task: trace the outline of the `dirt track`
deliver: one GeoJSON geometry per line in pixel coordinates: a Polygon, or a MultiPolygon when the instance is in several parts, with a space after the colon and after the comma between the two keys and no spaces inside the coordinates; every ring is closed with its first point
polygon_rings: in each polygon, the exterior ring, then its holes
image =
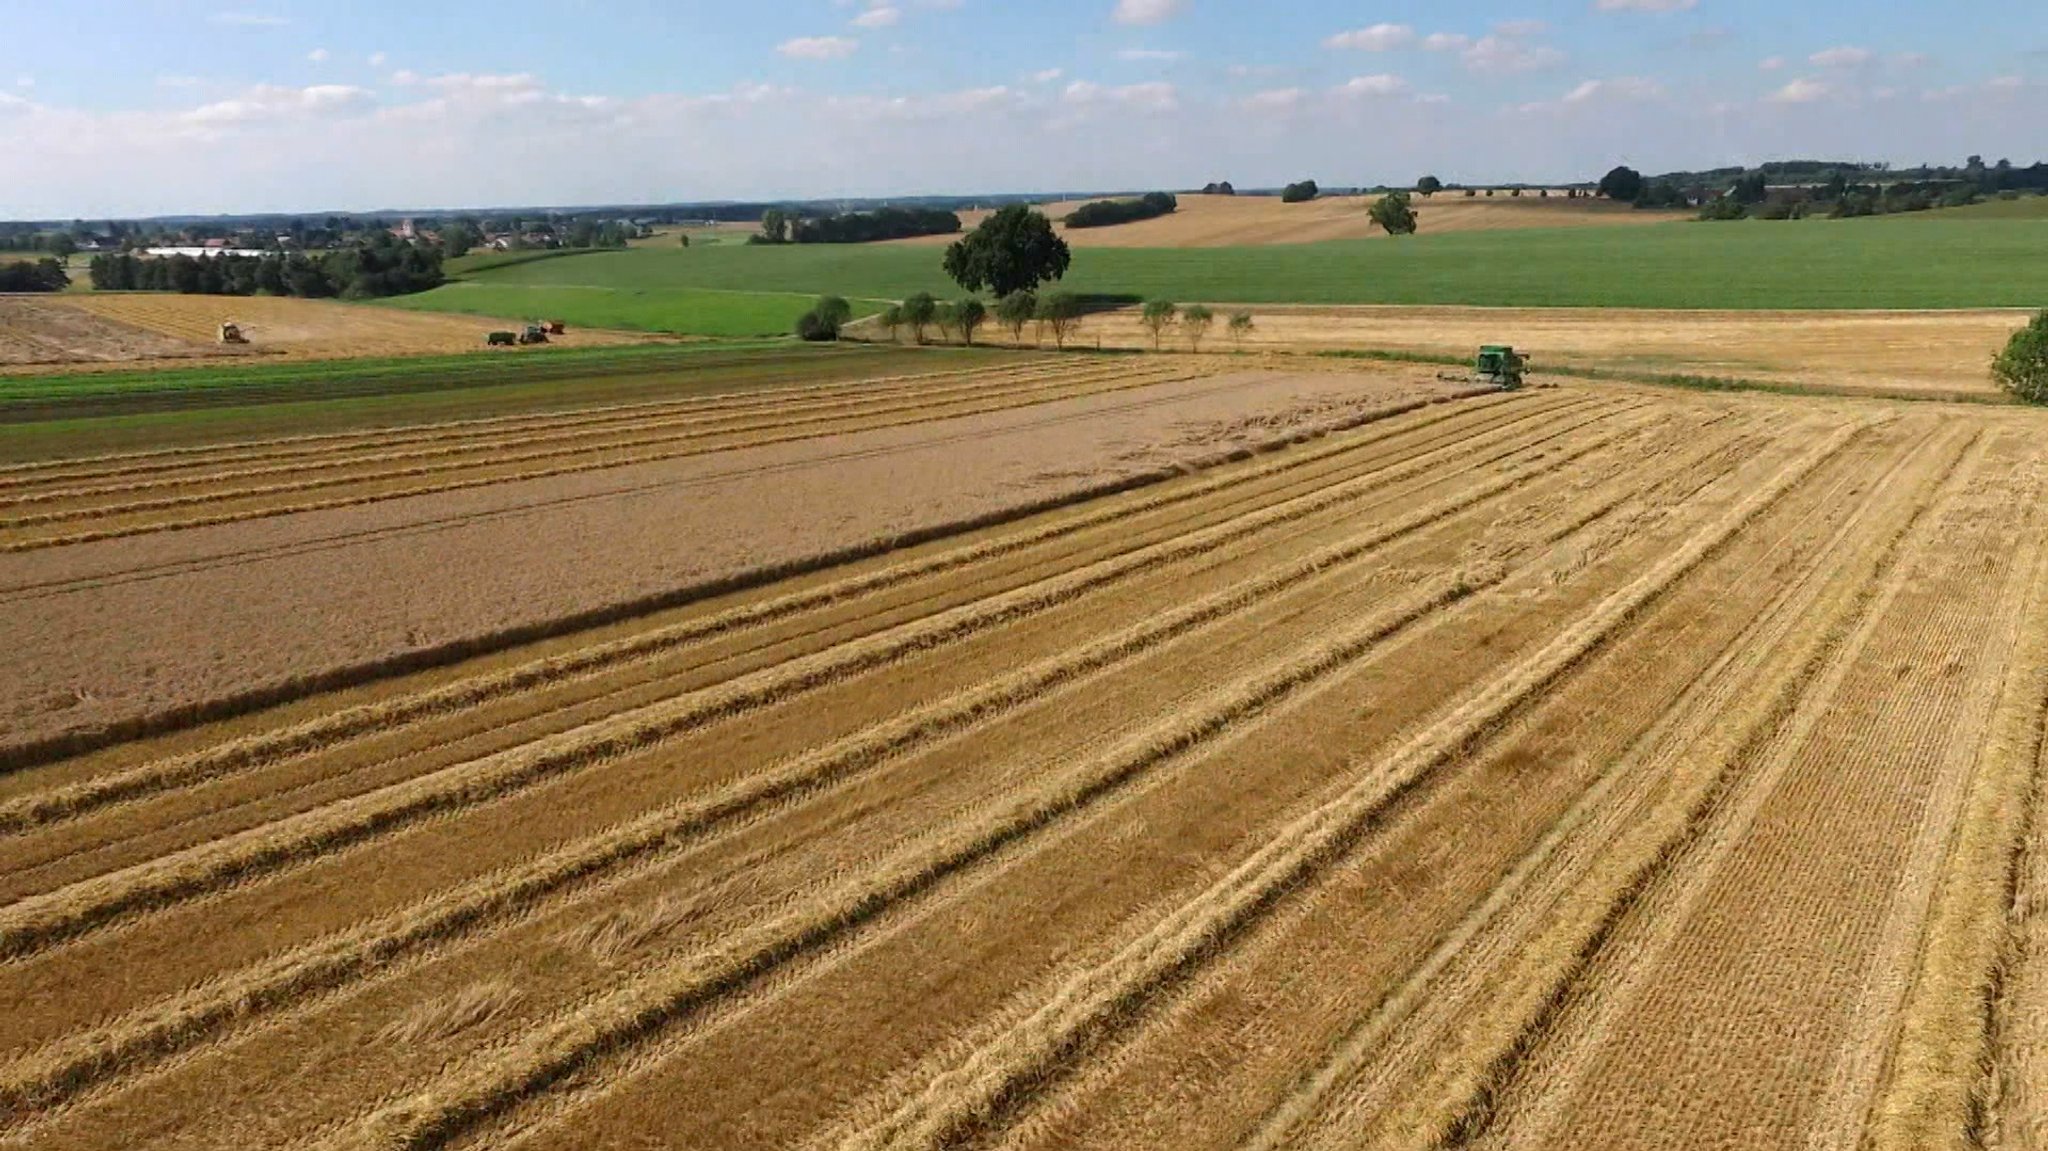
{"type": "Polygon", "coordinates": [[[1207,374],[1166,359],[1067,359],[970,374],[941,374],[430,427],[63,462],[0,473],[0,626],[17,639],[0,658],[2,745],[178,707],[341,666],[372,661],[828,553],[1128,478],[1453,391],[1417,372],[1207,374]]]}
{"type": "MultiPolygon", "coordinates": [[[[0,776],[0,1044],[1,1133],[33,1147],[787,1147],[1961,1147],[1972,1124],[2017,1148],[2048,1116],[2024,1079],[2048,981],[2034,880],[2042,853],[2040,731],[2048,694],[2048,453],[2031,414],[1572,387],[1425,406],[1284,452],[454,669],[307,700],[286,712],[0,776]]],[[[999,450],[983,439],[953,466],[975,469],[999,450]]],[[[833,490],[888,490],[884,472],[833,490]]]]}
{"type": "MultiPolygon", "coordinates": [[[[1384,236],[1366,216],[1372,197],[1331,197],[1300,204],[1285,204],[1273,196],[1209,196],[1190,194],[1178,196],[1179,210],[1165,217],[1110,227],[1072,230],[1060,225],[1058,230],[1071,244],[1084,247],[1212,247],[1308,243],[1384,236]]],[[[1668,222],[1676,218],[1672,213],[1644,212],[1602,201],[1525,197],[1466,198],[1456,192],[1414,201],[1428,233],[1562,227],[1637,226],[1668,222]]],[[[1056,221],[1081,205],[1081,201],[1046,204],[1040,208],[1056,221]]],[[[957,237],[942,236],[891,242],[918,245],[948,244],[957,237]]],[[[961,212],[964,228],[974,228],[988,212],[961,212]]]]}

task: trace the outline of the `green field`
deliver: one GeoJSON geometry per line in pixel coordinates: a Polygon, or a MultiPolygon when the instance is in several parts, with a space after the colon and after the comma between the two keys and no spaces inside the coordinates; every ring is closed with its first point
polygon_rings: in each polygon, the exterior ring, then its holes
{"type": "MultiPolygon", "coordinates": [[[[658,261],[668,254],[642,250],[604,253],[489,270],[424,293],[384,301],[392,306],[415,310],[465,313],[508,319],[561,319],[577,327],[669,332],[708,337],[737,338],[789,334],[797,317],[815,304],[815,295],[769,292],[709,290],[685,287],[635,287],[576,282],[574,267],[593,260],[658,261]]],[[[872,314],[880,304],[856,302],[855,315],[872,314]]]]}
{"type": "MultiPolygon", "coordinates": [[[[1421,236],[1289,246],[1195,249],[1076,249],[1065,288],[1103,296],[1231,303],[1386,304],[1751,309],[2030,307],[2048,304],[2048,219],[1914,216],[1788,223],[1687,224],[1653,228],[1559,229],[1429,235],[1421,236]]],[[[782,332],[815,294],[828,291],[864,301],[900,298],[919,291],[959,296],[940,269],[940,248],[896,245],[808,245],[650,249],[590,254],[481,271],[474,280],[408,300],[405,304],[507,315],[558,315],[573,322],[714,335],[782,332]],[[727,293],[786,293],[755,298],[727,293]]]]}

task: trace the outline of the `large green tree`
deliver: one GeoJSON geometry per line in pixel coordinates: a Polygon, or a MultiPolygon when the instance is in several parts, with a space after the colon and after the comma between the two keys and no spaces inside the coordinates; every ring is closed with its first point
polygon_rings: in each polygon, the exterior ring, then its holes
{"type": "Polygon", "coordinates": [[[1643,192],[1644,182],[1640,173],[1626,166],[1617,166],[1606,174],[1597,185],[1599,195],[1618,202],[1635,202],[1643,192]]]}
{"type": "Polygon", "coordinates": [[[944,258],[944,271],[963,288],[971,292],[988,291],[999,297],[1036,289],[1041,283],[1062,279],[1071,264],[1071,253],[1066,242],[1054,232],[1050,220],[1027,205],[1006,206],[982,222],[974,231],[949,246],[944,258]]]}
{"type": "Polygon", "coordinates": [[[1416,233],[1418,226],[1417,215],[1412,206],[1410,194],[1404,191],[1394,191],[1383,195],[1373,203],[1369,210],[1369,217],[1390,235],[1406,235],[1416,233]]]}

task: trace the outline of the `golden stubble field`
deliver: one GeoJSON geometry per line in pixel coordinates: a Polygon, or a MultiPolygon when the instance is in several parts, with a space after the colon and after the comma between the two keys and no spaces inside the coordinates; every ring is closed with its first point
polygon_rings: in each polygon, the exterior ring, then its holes
{"type": "MultiPolygon", "coordinates": [[[[1070,230],[1057,222],[1084,202],[1072,201],[1039,205],[1071,245],[1084,247],[1177,248],[1311,243],[1385,236],[1369,221],[1368,212],[1373,196],[1334,196],[1297,204],[1283,204],[1277,196],[1224,196],[1181,194],[1176,212],[1164,217],[1109,227],[1070,230]]],[[[1642,211],[1600,200],[1565,200],[1560,193],[1540,200],[1533,192],[1517,199],[1506,196],[1465,198],[1460,192],[1414,199],[1429,234],[1533,228],[1639,226],[1690,218],[1680,213],[1642,211]]],[[[889,242],[928,246],[950,244],[957,236],[936,236],[889,242]]],[[[971,230],[991,212],[960,212],[964,228],[971,230]]]]}
{"type": "MultiPolygon", "coordinates": [[[[70,293],[47,297],[0,298],[0,372],[87,368],[145,368],[155,363],[217,358],[331,359],[439,354],[482,350],[487,331],[519,328],[518,322],[405,311],[332,301],[269,297],[223,297],[154,293],[70,293]],[[223,321],[237,322],[250,342],[245,345],[219,345],[216,335],[223,321]]],[[[553,341],[554,346],[596,346],[656,339],[642,334],[573,330],[553,341]]]]}
{"type": "Polygon", "coordinates": [[[2041,740],[2048,698],[2048,444],[2033,412],[1572,386],[1402,405],[1292,447],[429,672],[304,693],[280,709],[18,765],[0,790],[0,1137],[20,1146],[1063,1148],[2032,1147],[2048,1122],[2048,946],[2041,740]]]}
{"type": "MultiPolygon", "coordinates": [[[[1362,306],[1215,305],[1215,323],[1196,346],[1207,352],[1379,350],[1470,357],[1482,344],[1509,343],[1532,358],[1532,368],[1575,367],[1615,372],[1731,377],[1820,390],[1948,398],[1988,398],[1997,394],[1989,372],[1991,358],[2032,313],[2011,309],[1928,311],[1683,311],[1607,309],[1362,306]],[[1248,337],[1234,341],[1227,332],[1227,316],[1238,309],[1252,312],[1256,328],[1248,337]]],[[[1077,338],[1089,346],[1152,349],[1155,343],[1135,307],[1087,318],[1077,338]]],[[[1186,329],[1176,326],[1165,330],[1159,346],[1186,351],[1192,346],[1186,329]]],[[[1008,342],[1008,334],[999,330],[980,338],[1008,342]]],[[[1030,347],[1034,333],[1027,327],[1023,344],[1030,347]]]]}

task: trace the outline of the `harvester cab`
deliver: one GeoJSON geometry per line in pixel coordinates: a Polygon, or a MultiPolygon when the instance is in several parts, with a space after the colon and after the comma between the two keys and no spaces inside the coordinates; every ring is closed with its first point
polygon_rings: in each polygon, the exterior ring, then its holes
{"type": "Polygon", "coordinates": [[[549,342],[547,329],[542,324],[528,324],[519,335],[519,344],[543,344],[549,342]]]}

